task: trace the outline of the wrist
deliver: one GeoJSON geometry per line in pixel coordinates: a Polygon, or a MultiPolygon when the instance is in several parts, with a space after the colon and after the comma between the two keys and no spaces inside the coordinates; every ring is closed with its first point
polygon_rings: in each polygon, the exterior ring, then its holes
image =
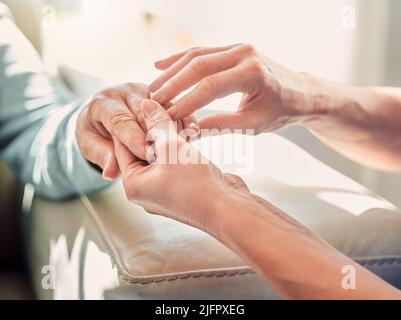
{"type": "Polygon", "coordinates": [[[280,78],[285,79],[280,85],[280,99],[281,103],[280,107],[282,114],[281,122],[286,125],[295,124],[304,124],[326,113],[327,111],[327,103],[330,99],[331,89],[322,80],[304,72],[297,73],[289,72],[280,78]]]}
{"type": "Polygon", "coordinates": [[[314,119],[327,113],[328,102],[330,101],[331,89],[322,80],[311,75],[307,73],[302,72],[297,74],[298,76],[302,94],[296,106],[298,116],[296,120],[298,123],[302,123],[310,121],[314,119]]]}
{"type": "Polygon", "coordinates": [[[229,193],[225,198],[221,198],[215,207],[219,209],[218,218],[215,222],[215,230],[217,234],[213,234],[221,241],[231,248],[236,248],[242,240],[250,237],[249,230],[255,231],[256,226],[261,226],[259,222],[264,222],[266,214],[270,215],[270,204],[257,196],[247,191],[229,193]]]}
{"type": "Polygon", "coordinates": [[[199,214],[204,217],[202,225],[203,231],[207,232],[222,242],[226,242],[228,234],[226,233],[231,232],[231,227],[237,223],[241,216],[246,212],[246,208],[253,200],[253,196],[249,191],[240,189],[231,188],[211,194],[207,201],[203,201],[206,206],[199,214]]]}
{"type": "Polygon", "coordinates": [[[350,110],[354,110],[353,112],[359,110],[359,101],[355,97],[359,95],[358,88],[346,86],[322,79],[317,78],[307,73],[301,73],[302,81],[305,88],[305,93],[301,102],[299,115],[297,122],[311,129],[317,129],[327,121],[330,121],[344,118],[344,114],[350,110]]]}

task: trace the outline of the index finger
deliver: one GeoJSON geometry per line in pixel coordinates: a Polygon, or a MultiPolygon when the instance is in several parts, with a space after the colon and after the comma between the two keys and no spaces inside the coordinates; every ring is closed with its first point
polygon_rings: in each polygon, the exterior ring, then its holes
{"type": "Polygon", "coordinates": [[[181,70],[187,65],[195,58],[201,56],[225,51],[240,45],[238,44],[231,45],[219,47],[208,47],[202,48],[200,47],[192,48],[188,50],[172,56],[164,60],[159,61],[156,66],[158,69],[167,70],[148,86],[153,93],[160,88],[165,82],[181,70]],[[163,68],[159,67],[160,64],[163,68]]]}
{"type": "Polygon", "coordinates": [[[207,105],[213,101],[224,97],[235,92],[245,92],[245,84],[247,81],[247,77],[243,70],[243,66],[238,66],[240,67],[227,70],[202,79],[196,87],[176,102],[173,106],[168,109],[168,112],[172,119],[177,120],[189,116],[197,110],[207,105]]]}
{"type": "Polygon", "coordinates": [[[154,63],[155,67],[160,70],[165,70],[191,50],[193,50],[193,48],[191,48],[186,50],[185,50],[178,53],[170,56],[164,59],[158,61],[154,63]]]}

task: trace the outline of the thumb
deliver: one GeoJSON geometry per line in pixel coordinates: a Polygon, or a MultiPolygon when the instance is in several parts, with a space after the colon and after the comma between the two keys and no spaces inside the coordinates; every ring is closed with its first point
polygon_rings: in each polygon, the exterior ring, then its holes
{"type": "Polygon", "coordinates": [[[236,129],[243,129],[247,127],[249,120],[246,115],[241,113],[235,112],[236,113],[224,114],[219,114],[210,116],[203,119],[199,122],[200,129],[212,129],[223,130],[227,129],[231,130],[236,129]]]}
{"type": "Polygon", "coordinates": [[[155,143],[155,150],[158,160],[164,157],[173,150],[172,147],[177,147],[180,143],[182,138],[178,135],[173,121],[165,109],[158,103],[152,100],[146,99],[142,102],[141,106],[144,117],[144,123],[147,129],[146,140],[151,143],[155,143]]]}
{"type": "Polygon", "coordinates": [[[169,122],[173,122],[171,118],[164,108],[157,102],[149,99],[144,99],[141,104],[141,106],[144,116],[144,121],[147,131],[149,132],[155,129],[165,130],[168,128],[169,122]]]}
{"type": "Polygon", "coordinates": [[[160,104],[152,100],[146,99],[142,102],[141,106],[144,117],[144,123],[146,127],[148,136],[146,137],[148,138],[150,137],[152,141],[156,141],[160,139],[165,139],[177,137],[176,128],[174,125],[173,121],[167,112],[160,104]]]}

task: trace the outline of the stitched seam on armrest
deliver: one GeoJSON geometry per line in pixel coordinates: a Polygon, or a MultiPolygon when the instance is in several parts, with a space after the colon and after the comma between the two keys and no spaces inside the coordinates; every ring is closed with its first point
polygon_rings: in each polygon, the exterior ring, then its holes
{"type": "MultiPolygon", "coordinates": [[[[236,272],[210,273],[207,273],[190,275],[170,277],[163,278],[152,280],[137,281],[123,277],[122,278],[124,281],[130,284],[140,285],[144,285],[158,283],[175,281],[182,280],[204,278],[210,278],[214,277],[218,278],[223,277],[227,277],[242,276],[246,275],[255,274],[255,271],[251,270],[236,272]]],[[[380,257],[358,258],[354,258],[354,260],[363,266],[384,265],[390,265],[401,264],[401,257],[397,256],[398,257],[380,257]]]]}
{"type": "Polygon", "coordinates": [[[116,249],[112,239],[110,239],[104,230],[104,227],[90,201],[86,196],[81,196],[80,201],[97,227],[100,236],[105,245],[105,248],[118,272],[121,279],[129,283],[136,284],[148,284],[156,282],[171,281],[192,278],[224,277],[249,274],[254,272],[251,268],[246,266],[238,267],[229,267],[222,269],[222,268],[206,270],[189,270],[176,275],[169,274],[163,275],[154,275],[141,278],[131,274],[126,268],[121,257],[119,252],[116,249]],[[135,280],[136,277],[139,280],[135,280]]]}
{"type": "Polygon", "coordinates": [[[363,266],[386,265],[390,265],[401,264],[401,256],[384,256],[382,257],[378,256],[376,257],[358,258],[354,258],[355,261],[363,266]]]}
{"type": "Polygon", "coordinates": [[[141,285],[153,284],[155,283],[170,282],[174,281],[191,279],[206,278],[219,278],[228,277],[243,276],[252,274],[256,274],[255,271],[251,270],[245,270],[247,271],[233,272],[210,273],[203,273],[190,275],[170,277],[160,278],[161,279],[148,280],[138,281],[122,277],[123,278],[121,279],[130,284],[141,285]]]}

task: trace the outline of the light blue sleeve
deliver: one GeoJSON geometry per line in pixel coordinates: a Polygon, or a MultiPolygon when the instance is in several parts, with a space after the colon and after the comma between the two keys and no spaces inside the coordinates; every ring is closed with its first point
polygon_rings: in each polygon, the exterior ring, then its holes
{"type": "Polygon", "coordinates": [[[5,17],[0,14],[0,158],[8,163],[18,177],[25,183],[33,184],[36,193],[46,198],[57,199],[67,198],[82,193],[88,194],[95,193],[107,187],[110,183],[102,178],[101,174],[88,163],[81,154],[75,138],[76,119],[85,102],[75,100],[74,96],[64,87],[62,83],[43,72],[40,58],[35,50],[10,19],[5,17]]]}

